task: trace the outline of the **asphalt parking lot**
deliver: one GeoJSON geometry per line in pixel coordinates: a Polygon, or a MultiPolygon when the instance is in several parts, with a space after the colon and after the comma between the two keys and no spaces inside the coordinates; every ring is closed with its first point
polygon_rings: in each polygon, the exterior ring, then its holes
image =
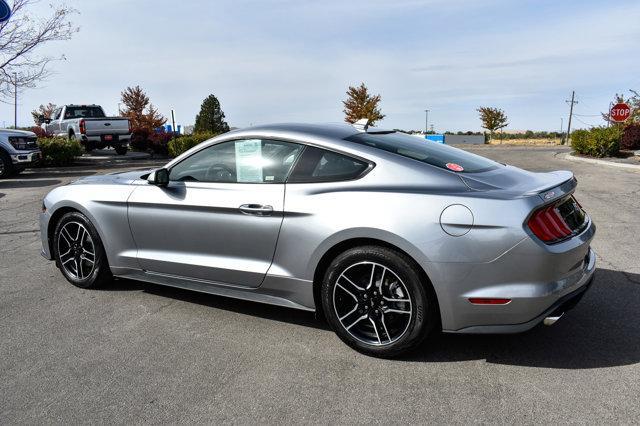
{"type": "Polygon", "coordinates": [[[577,198],[599,227],[593,246],[599,258],[594,286],[579,305],[553,327],[538,327],[522,335],[496,336],[442,335],[410,356],[397,360],[381,360],[360,355],[346,346],[313,314],[123,280],[115,281],[109,289],[84,291],[67,284],[53,264],[41,258],[37,217],[43,196],[52,188],[84,175],[123,168],[90,171],[86,168],[69,168],[56,172],[34,171],[0,182],[0,423],[175,423],[179,422],[292,423],[390,423],[418,422],[459,423],[638,423],[640,414],[640,172],[566,161],[557,156],[558,148],[477,147],[475,151],[499,161],[538,171],[571,169],[579,179],[577,198]]]}

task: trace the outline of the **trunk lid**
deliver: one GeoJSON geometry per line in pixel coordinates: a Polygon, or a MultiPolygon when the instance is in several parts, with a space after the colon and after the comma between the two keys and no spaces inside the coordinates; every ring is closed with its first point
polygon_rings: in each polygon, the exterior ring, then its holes
{"type": "Polygon", "coordinates": [[[535,195],[540,195],[545,202],[553,200],[573,191],[577,183],[572,172],[568,171],[536,172],[531,172],[509,165],[492,170],[478,173],[462,173],[458,175],[465,184],[473,191],[494,191],[497,196],[512,197],[523,197],[535,195]]]}

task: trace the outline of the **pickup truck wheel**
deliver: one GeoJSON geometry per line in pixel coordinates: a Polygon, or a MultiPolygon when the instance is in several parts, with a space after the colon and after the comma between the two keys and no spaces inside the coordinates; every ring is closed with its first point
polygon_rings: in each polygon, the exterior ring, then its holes
{"type": "Polygon", "coordinates": [[[128,147],[126,146],[120,145],[122,146],[117,146],[116,145],[115,150],[118,155],[124,155],[127,153],[128,149],[128,147]]]}
{"type": "Polygon", "coordinates": [[[10,176],[14,173],[14,168],[11,159],[8,154],[0,150],[0,178],[6,178],[10,176]]]}

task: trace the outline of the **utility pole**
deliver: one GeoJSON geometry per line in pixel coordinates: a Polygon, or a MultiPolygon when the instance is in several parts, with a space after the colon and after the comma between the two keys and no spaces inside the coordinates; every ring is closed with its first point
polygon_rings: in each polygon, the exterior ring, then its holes
{"type": "Polygon", "coordinates": [[[571,101],[566,100],[565,102],[570,103],[570,112],[568,121],[567,138],[566,140],[568,144],[568,142],[570,137],[570,131],[572,118],[573,106],[579,102],[575,100],[575,91],[572,91],[572,94],[571,101]]]}
{"type": "Polygon", "coordinates": [[[425,126],[425,134],[429,133],[428,132],[428,114],[430,110],[426,109],[425,110],[426,115],[425,126]]]}
{"type": "Polygon", "coordinates": [[[18,73],[14,72],[14,129],[17,129],[17,74],[18,73]]]}

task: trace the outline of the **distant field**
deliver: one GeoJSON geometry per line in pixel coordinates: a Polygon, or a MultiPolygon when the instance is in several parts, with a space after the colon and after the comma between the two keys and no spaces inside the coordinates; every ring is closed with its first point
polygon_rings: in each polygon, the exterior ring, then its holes
{"type": "Polygon", "coordinates": [[[542,138],[534,139],[536,138],[526,139],[499,139],[498,137],[494,137],[494,139],[489,143],[492,145],[516,145],[520,146],[529,145],[561,145],[561,138],[542,138]]]}

